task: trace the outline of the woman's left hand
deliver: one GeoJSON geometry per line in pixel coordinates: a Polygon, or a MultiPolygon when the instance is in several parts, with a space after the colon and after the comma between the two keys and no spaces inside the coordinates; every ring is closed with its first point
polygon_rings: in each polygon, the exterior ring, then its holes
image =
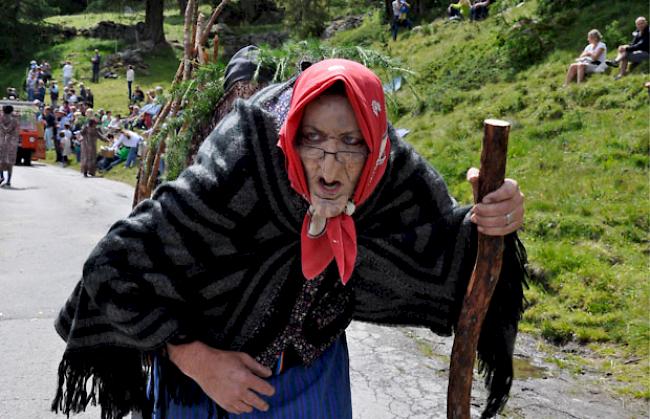
{"type": "MultiPolygon", "coordinates": [[[[485,196],[482,202],[475,205],[472,210],[471,221],[475,223],[479,232],[486,235],[497,236],[503,236],[512,233],[518,229],[523,225],[524,213],[524,195],[520,190],[516,181],[512,179],[505,179],[504,184],[496,190],[485,196]]],[[[478,196],[478,182],[479,170],[475,168],[470,168],[467,173],[467,179],[472,185],[474,197],[478,196]]]]}

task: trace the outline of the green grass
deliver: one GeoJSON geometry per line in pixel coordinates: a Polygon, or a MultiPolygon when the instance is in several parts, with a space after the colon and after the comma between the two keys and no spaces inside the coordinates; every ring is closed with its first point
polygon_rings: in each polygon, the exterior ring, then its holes
{"type": "Polygon", "coordinates": [[[407,80],[423,96],[419,100],[406,88],[397,93],[399,106],[393,117],[394,125],[412,130],[407,139],[444,175],[452,193],[463,202],[471,202],[471,190],[464,180],[467,167],[479,165],[482,122],[488,116],[512,121],[507,176],[517,179],[526,195],[526,224],[521,234],[536,273],[526,294],[530,303],[521,328],[558,344],[574,341],[589,345],[606,360],[598,365],[629,383],[619,391],[639,397],[650,397],[650,369],[647,363],[650,345],[648,259],[650,252],[650,229],[648,169],[650,145],[649,95],[642,85],[650,76],[639,69],[621,81],[613,82],[613,73],[592,76],[583,84],[561,89],[567,66],[583,49],[587,30],[604,27],[613,19],[628,25],[623,28],[631,30],[635,17],[647,9],[647,3],[639,1],[610,1],[605,8],[601,1],[575,16],[571,24],[554,33],[553,44],[539,63],[519,72],[509,70],[504,52],[497,47],[499,34],[519,18],[533,15],[536,2],[526,2],[524,6],[479,23],[449,23],[441,20],[425,25],[419,33],[400,33],[398,42],[386,42],[388,29],[375,18],[357,29],[337,35],[332,43],[364,42],[404,60],[418,75],[407,80]],[[645,362],[626,364],[627,359],[641,357],[645,362]],[[613,346],[618,356],[605,356],[613,346]]]}

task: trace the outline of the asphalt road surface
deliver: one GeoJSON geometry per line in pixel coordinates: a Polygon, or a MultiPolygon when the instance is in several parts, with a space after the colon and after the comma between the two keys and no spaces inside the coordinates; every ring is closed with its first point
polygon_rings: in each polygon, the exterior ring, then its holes
{"type": "MultiPolygon", "coordinates": [[[[32,167],[16,167],[11,189],[0,188],[0,335],[0,419],[30,419],[57,418],[48,409],[55,390],[57,367],[65,344],[52,329],[54,318],[79,278],[83,262],[96,243],[114,222],[129,214],[133,189],[128,185],[99,178],[84,178],[76,171],[38,164],[32,167]]],[[[348,330],[350,353],[354,419],[445,418],[446,390],[451,339],[436,337],[423,329],[389,328],[354,322],[348,330]]],[[[518,341],[516,354],[520,372],[513,385],[512,396],[504,416],[518,418],[648,418],[648,403],[624,400],[610,393],[609,383],[595,373],[576,377],[544,361],[550,355],[538,352],[535,340],[524,336],[518,341]]],[[[472,415],[478,415],[486,396],[477,376],[472,403],[472,415]]],[[[77,418],[99,418],[98,409],[91,408],[77,418]]]]}

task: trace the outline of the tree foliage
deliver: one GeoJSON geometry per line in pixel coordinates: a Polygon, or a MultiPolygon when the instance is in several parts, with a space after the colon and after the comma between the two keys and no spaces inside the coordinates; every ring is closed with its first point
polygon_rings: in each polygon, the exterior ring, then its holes
{"type": "Polygon", "coordinates": [[[3,23],[3,27],[0,33],[0,62],[17,62],[23,60],[32,50],[34,45],[38,45],[46,40],[47,28],[40,25],[44,17],[59,13],[58,1],[52,0],[9,0],[0,7],[0,19],[3,23]]]}
{"type": "Polygon", "coordinates": [[[285,19],[287,26],[293,29],[294,33],[301,37],[318,36],[322,33],[326,21],[328,17],[327,8],[327,2],[324,0],[278,0],[279,6],[283,8],[285,12],[285,19]]]}

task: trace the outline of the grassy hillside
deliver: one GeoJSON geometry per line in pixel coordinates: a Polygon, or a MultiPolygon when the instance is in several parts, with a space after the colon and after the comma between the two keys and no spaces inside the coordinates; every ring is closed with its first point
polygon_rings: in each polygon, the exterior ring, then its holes
{"type": "MultiPolygon", "coordinates": [[[[465,203],[471,200],[471,190],[464,180],[467,168],[478,163],[483,120],[489,116],[512,121],[507,176],[518,179],[527,199],[526,225],[522,234],[534,272],[527,295],[530,304],[521,329],[541,335],[555,343],[580,342],[589,345],[603,356],[599,366],[629,380],[628,392],[649,398],[650,371],[647,360],[650,341],[648,262],[649,247],[648,170],[650,126],[649,95],[642,85],[650,76],[638,69],[626,79],[614,82],[613,73],[591,76],[585,84],[562,88],[566,68],[585,46],[587,32],[594,27],[615,35],[632,32],[634,19],[648,10],[646,1],[597,1],[583,11],[566,11],[572,25],[548,29],[547,50],[541,54],[539,62],[518,72],[511,70],[511,53],[500,38],[521,18],[535,17],[536,1],[529,2],[479,23],[435,21],[392,42],[376,18],[355,30],[340,34],[332,43],[365,43],[399,57],[418,74],[408,80],[420,97],[403,88],[397,95],[394,125],[411,129],[408,139],[444,175],[453,194],[465,203]],[[621,27],[610,26],[617,19],[621,27]]],[[[617,45],[608,43],[611,52],[617,45]]]]}

